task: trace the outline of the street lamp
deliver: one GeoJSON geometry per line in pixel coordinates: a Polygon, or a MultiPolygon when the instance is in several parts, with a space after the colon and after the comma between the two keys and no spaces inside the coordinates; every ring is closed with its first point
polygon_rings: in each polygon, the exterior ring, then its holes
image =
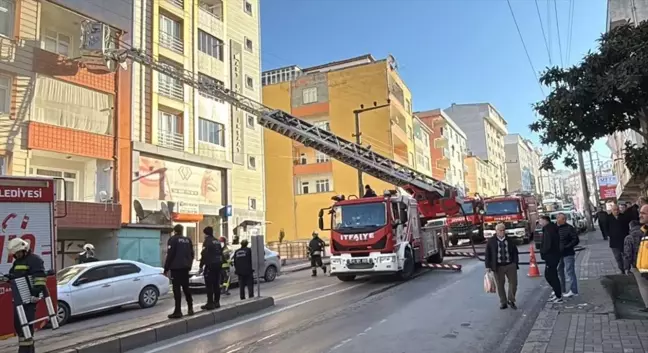
{"type": "MultiPolygon", "coordinates": [[[[373,106],[365,108],[363,104],[360,105],[360,109],[357,109],[353,111],[355,119],[355,132],[354,136],[356,141],[356,144],[360,145],[362,144],[361,137],[359,115],[362,113],[388,107],[390,106],[390,101],[391,100],[387,99],[387,103],[382,105],[377,105],[376,101],[373,102],[373,106]]],[[[359,168],[357,172],[359,198],[363,195],[364,186],[363,185],[363,179],[362,172],[359,168]]]]}

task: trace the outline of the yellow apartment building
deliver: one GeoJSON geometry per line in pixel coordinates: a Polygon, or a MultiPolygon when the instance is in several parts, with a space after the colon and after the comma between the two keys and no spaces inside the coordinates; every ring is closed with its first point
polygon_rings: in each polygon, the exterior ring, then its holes
{"type": "MultiPolygon", "coordinates": [[[[355,140],[354,110],[387,103],[386,107],[363,113],[359,116],[362,144],[371,146],[372,150],[415,169],[415,157],[411,93],[389,60],[376,60],[370,54],[308,68],[294,66],[263,72],[262,77],[264,104],[285,111],[349,140],[355,140]]],[[[331,206],[331,197],[338,194],[358,195],[357,170],[271,131],[265,130],[265,157],[267,189],[266,196],[268,221],[266,239],[270,242],[278,240],[279,234],[283,232],[286,241],[310,238],[312,231],[317,229],[317,216],[319,209],[331,206]]],[[[363,184],[370,184],[377,194],[393,186],[365,174],[363,184]]],[[[328,232],[321,232],[322,238],[329,238],[328,232]]]]}
{"type": "Polygon", "coordinates": [[[479,193],[483,197],[488,196],[492,196],[501,194],[495,172],[496,168],[486,161],[483,160],[478,156],[469,153],[464,159],[464,161],[466,172],[465,176],[466,190],[466,194],[473,197],[475,193],[479,193]]]}
{"type": "Polygon", "coordinates": [[[413,121],[415,153],[416,164],[415,169],[419,172],[431,177],[432,177],[432,172],[431,151],[430,146],[431,142],[432,130],[414,114],[413,121]]]}

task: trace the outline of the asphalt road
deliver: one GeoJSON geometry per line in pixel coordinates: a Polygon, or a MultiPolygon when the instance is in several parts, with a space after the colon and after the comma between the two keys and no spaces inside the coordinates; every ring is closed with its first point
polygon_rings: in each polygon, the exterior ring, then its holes
{"type": "Polygon", "coordinates": [[[392,282],[360,280],[350,283],[340,282],[334,277],[308,278],[310,289],[302,292],[275,296],[276,306],[265,311],[130,352],[135,353],[230,353],[261,352],[265,353],[296,352],[304,353],[353,352],[392,353],[401,352],[470,353],[518,353],[549,291],[543,278],[527,278],[528,267],[522,267],[519,273],[518,310],[500,310],[496,295],[483,293],[483,263],[475,259],[460,259],[452,261],[464,265],[462,273],[440,270],[424,271],[416,278],[396,286],[392,282]]]}

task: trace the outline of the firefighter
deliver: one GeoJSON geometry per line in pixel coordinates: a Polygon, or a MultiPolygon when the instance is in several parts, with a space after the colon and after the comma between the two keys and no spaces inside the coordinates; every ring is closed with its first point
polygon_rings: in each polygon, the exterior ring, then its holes
{"type": "MultiPolygon", "coordinates": [[[[19,238],[14,238],[8,244],[8,249],[15,259],[12,267],[9,273],[9,278],[17,278],[27,276],[31,276],[32,284],[32,292],[31,303],[23,305],[27,321],[31,322],[35,320],[36,310],[36,305],[46,288],[46,275],[43,260],[37,255],[31,253],[29,242],[19,238]]],[[[19,338],[19,353],[34,353],[35,350],[33,338],[27,339],[23,337],[22,325],[19,320],[17,312],[14,310],[14,329],[19,338]]],[[[28,325],[33,337],[34,331],[33,325],[28,325]]]]}
{"type": "Polygon", "coordinates": [[[221,270],[221,286],[222,292],[226,295],[230,295],[229,291],[230,279],[231,252],[227,244],[227,240],[225,237],[221,236],[219,240],[222,250],[222,257],[223,257],[222,261],[221,270]]]}
{"type": "Polygon", "coordinates": [[[363,197],[376,197],[377,195],[374,190],[373,190],[369,184],[368,184],[366,185],[365,186],[365,193],[363,197]]]}
{"type": "Polygon", "coordinates": [[[91,262],[95,262],[99,260],[95,257],[95,248],[92,244],[88,243],[86,243],[83,247],[83,252],[80,253],[78,259],[78,264],[81,264],[91,262]]]}
{"type": "Polygon", "coordinates": [[[213,235],[213,228],[208,226],[203,231],[205,235],[205,239],[203,243],[203,249],[201,253],[200,266],[200,272],[204,274],[204,278],[207,295],[207,304],[200,307],[205,310],[212,310],[220,308],[220,292],[219,288],[220,284],[220,278],[222,262],[222,248],[220,243],[213,235]]]}
{"type": "Polygon", "coordinates": [[[245,300],[245,290],[247,287],[249,299],[254,297],[253,285],[254,283],[253,275],[252,254],[250,247],[248,248],[248,240],[242,240],[240,244],[242,247],[234,252],[234,263],[236,274],[238,277],[238,282],[240,293],[240,299],[245,300]]]}
{"type": "Polygon", "coordinates": [[[320,238],[318,233],[315,230],[312,234],[312,238],[308,245],[308,249],[311,260],[312,275],[313,277],[317,276],[317,267],[320,267],[325,274],[326,272],[326,268],[323,264],[322,259],[322,253],[326,246],[324,241],[320,238]]]}

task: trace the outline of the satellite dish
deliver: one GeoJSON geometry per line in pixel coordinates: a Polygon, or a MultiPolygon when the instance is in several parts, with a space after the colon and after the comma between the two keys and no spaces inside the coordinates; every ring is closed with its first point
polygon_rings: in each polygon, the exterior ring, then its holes
{"type": "Polygon", "coordinates": [[[133,202],[133,206],[137,217],[140,221],[141,220],[147,217],[146,216],[142,205],[139,201],[140,200],[135,200],[133,202]]]}
{"type": "Polygon", "coordinates": [[[166,219],[170,221],[171,219],[171,213],[170,213],[168,205],[164,202],[161,202],[160,208],[162,209],[160,210],[162,214],[166,219]]]}
{"type": "Polygon", "coordinates": [[[106,191],[105,190],[101,190],[99,193],[99,197],[101,202],[105,202],[108,201],[108,195],[106,191]]]}

